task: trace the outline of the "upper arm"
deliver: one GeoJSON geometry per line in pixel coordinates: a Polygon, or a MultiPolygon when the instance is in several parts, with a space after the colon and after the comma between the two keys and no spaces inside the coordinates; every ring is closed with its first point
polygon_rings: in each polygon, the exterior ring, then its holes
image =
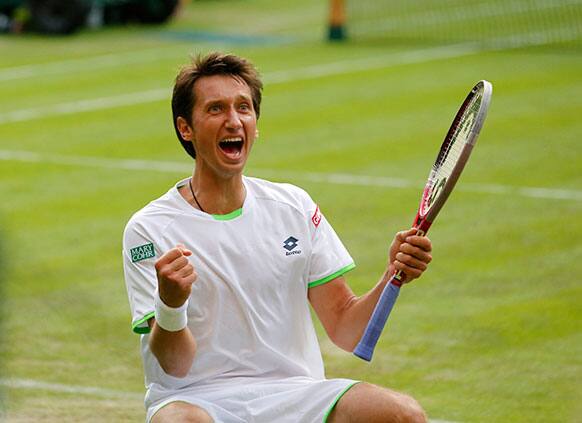
{"type": "Polygon", "coordinates": [[[356,296],[348,285],[344,276],[340,276],[328,282],[308,289],[308,295],[309,301],[331,340],[336,342],[336,334],[343,314],[356,299],[356,296]]]}
{"type": "Polygon", "coordinates": [[[132,316],[132,328],[135,333],[141,334],[150,332],[147,321],[153,316],[154,308],[154,293],[157,286],[157,278],[154,266],[156,258],[159,254],[159,247],[150,233],[144,226],[132,220],[127,226],[124,232],[123,243],[123,262],[125,282],[132,316]]]}

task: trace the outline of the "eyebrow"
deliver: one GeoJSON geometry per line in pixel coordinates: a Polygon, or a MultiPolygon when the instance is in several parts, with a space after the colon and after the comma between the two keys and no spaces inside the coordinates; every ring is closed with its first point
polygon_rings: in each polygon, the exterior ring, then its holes
{"type": "MultiPolygon", "coordinates": [[[[219,104],[229,101],[224,99],[226,98],[220,97],[222,98],[211,99],[207,100],[202,106],[206,107],[210,105],[219,104]]],[[[235,101],[247,101],[252,102],[252,97],[249,96],[244,94],[239,94],[235,97],[235,101]]]]}

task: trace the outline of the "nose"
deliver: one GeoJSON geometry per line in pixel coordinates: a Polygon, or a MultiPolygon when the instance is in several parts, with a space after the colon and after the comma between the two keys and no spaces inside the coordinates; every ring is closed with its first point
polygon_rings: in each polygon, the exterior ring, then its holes
{"type": "Polygon", "coordinates": [[[237,130],[241,128],[242,127],[242,123],[240,117],[237,112],[236,109],[232,108],[229,111],[225,124],[226,128],[230,130],[237,130]]]}

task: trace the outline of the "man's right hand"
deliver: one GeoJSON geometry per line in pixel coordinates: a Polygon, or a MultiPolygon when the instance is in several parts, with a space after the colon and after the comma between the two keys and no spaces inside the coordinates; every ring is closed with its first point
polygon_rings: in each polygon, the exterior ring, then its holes
{"type": "Polygon", "coordinates": [[[168,306],[175,308],[182,306],[189,297],[192,289],[192,285],[198,277],[193,266],[190,262],[187,257],[193,254],[183,245],[179,243],[176,247],[166,252],[159,258],[155,264],[158,282],[158,289],[161,300],[168,306]]]}

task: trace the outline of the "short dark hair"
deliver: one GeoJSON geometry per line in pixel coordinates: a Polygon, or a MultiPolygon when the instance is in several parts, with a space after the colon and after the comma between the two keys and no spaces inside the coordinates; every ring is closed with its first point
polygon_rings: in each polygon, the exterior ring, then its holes
{"type": "Polygon", "coordinates": [[[186,152],[195,159],[196,153],[192,142],[183,139],[178,129],[177,118],[182,116],[192,127],[192,112],[196,100],[194,90],[194,84],[200,77],[219,75],[229,75],[240,78],[250,87],[253,105],[257,119],[259,118],[263,86],[258,72],[252,63],[245,59],[231,54],[225,54],[218,52],[213,52],[203,56],[198,55],[192,59],[191,64],[184,66],[177,75],[173,91],[172,102],[173,123],[177,136],[186,152]]]}

